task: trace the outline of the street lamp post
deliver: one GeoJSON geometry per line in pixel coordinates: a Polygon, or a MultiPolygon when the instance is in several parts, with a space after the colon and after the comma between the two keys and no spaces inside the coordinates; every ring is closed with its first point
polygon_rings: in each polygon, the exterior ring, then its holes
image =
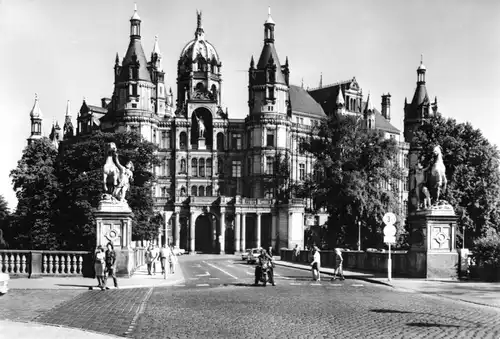
{"type": "Polygon", "coordinates": [[[361,251],[361,221],[358,221],[358,249],[356,250],[361,251]]]}

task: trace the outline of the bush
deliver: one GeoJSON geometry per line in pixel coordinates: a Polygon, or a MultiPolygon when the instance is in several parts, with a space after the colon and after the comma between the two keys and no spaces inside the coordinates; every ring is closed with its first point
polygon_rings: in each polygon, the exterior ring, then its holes
{"type": "Polygon", "coordinates": [[[473,250],[475,260],[480,277],[482,280],[495,281],[500,278],[500,235],[496,230],[491,228],[487,231],[485,235],[479,238],[474,241],[473,250]]]}

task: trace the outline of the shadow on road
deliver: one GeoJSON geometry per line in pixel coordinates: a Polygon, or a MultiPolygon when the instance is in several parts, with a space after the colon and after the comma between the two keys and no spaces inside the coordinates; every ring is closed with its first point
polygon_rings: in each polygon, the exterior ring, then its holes
{"type": "Polygon", "coordinates": [[[372,309],[371,312],[380,313],[400,313],[402,314],[407,313],[411,313],[413,312],[403,311],[396,310],[382,309],[372,309]]]}
{"type": "Polygon", "coordinates": [[[86,285],[70,284],[56,284],[56,286],[60,286],[75,287],[80,287],[89,289],[96,288],[97,288],[96,285],[86,285]]]}

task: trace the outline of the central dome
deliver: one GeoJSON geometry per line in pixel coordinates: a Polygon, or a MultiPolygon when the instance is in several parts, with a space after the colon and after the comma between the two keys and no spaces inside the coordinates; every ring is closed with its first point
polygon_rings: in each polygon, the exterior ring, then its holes
{"type": "Polygon", "coordinates": [[[195,38],[186,44],[182,51],[180,56],[180,60],[184,61],[188,60],[193,61],[197,60],[198,58],[202,58],[208,63],[212,63],[219,64],[220,62],[218,54],[214,46],[205,39],[204,32],[201,21],[201,12],[197,12],[197,28],[195,32],[195,38]]]}

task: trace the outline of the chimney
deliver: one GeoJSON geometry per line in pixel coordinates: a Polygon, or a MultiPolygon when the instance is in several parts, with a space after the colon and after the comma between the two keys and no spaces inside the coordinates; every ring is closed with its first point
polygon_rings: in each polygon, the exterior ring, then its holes
{"type": "Polygon", "coordinates": [[[386,120],[390,121],[391,117],[390,109],[391,111],[390,104],[390,100],[391,96],[389,92],[388,94],[386,94],[382,95],[382,105],[381,103],[382,110],[381,114],[386,120]]]}

